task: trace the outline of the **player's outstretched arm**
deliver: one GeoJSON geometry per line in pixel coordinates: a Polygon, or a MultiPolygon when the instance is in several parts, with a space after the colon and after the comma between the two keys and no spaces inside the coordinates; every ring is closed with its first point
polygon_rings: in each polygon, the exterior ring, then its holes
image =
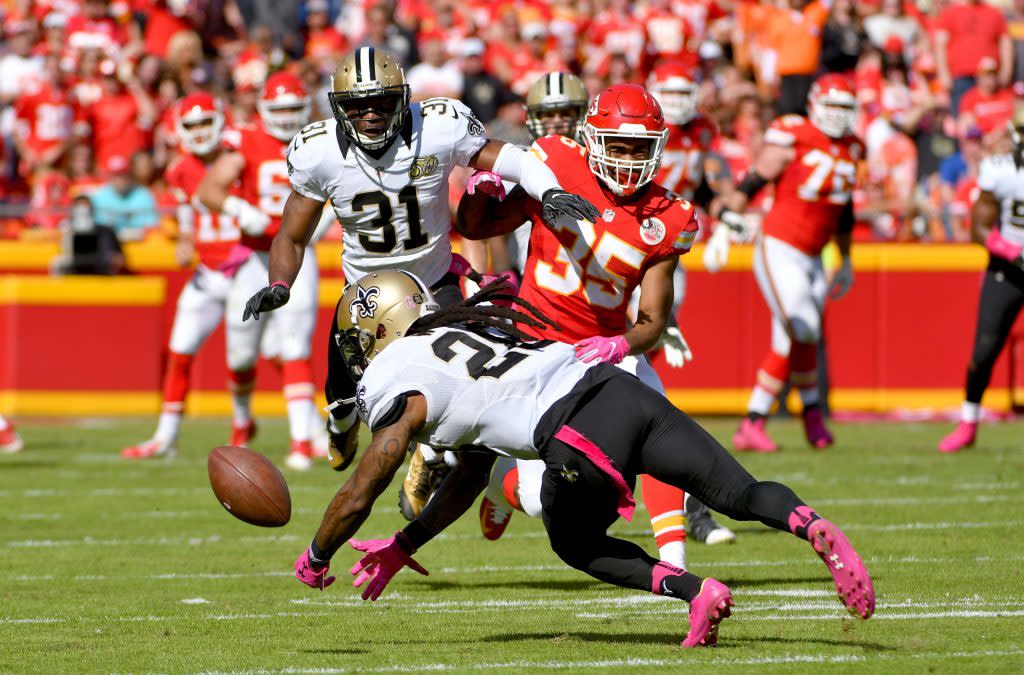
{"type": "MultiPolygon", "coordinates": [[[[322,589],[334,582],[334,577],[327,577],[331,558],[341,545],[352,537],[369,515],[373,504],[391,482],[398,469],[402,464],[412,437],[425,424],[427,409],[423,396],[414,392],[406,396],[404,410],[395,421],[374,431],[371,442],[352,475],[333,498],[325,513],[320,527],[310,545],[295,562],[296,578],[310,587],[322,589]]],[[[393,537],[375,550],[367,552],[371,556],[387,556],[390,562],[400,564],[391,575],[412,559],[409,555],[403,556],[393,537]]],[[[364,582],[372,576],[373,570],[367,569],[368,575],[361,574],[368,564],[356,571],[364,582]]]]}
{"type": "Polygon", "coordinates": [[[243,232],[255,236],[262,235],[270,223],[270,218],[258,207],[237,196],[230,194],[231,187],[241,176],[245,166],[245,157],[237,152],[228,152],[221,155],[208,169],[197,189],[197,195],[201,203],[214,212],[223,213],[236,219],[239,227],[243,232]]]}
{"type": "Polygon", "coordinates": [[[544,219],[550,223],[563,214],[574,219],[595,222],[600,213],[590,201],[578,195],[567,192],[561,186],[556,176],[535,151],[525,151],[514,145],[490,139],[469,161],[469,166],[480,170],[494,172],[506,180],[518,183],[530,197],[542,203],[544,219]]]}
{"type": "Polygon", "coordinates": [[[795,156],[794,147],[766,142],[763,149],[749,172],[733,191],[729,192],[723,199],[723,207],[719,214],[718,218],[727,224],[731,216],[725,216],[724,213],[742,214],[746,209],[751,199],[764,187],[778,178],[788,164],[795,156]]]}
{"type": "Polygon", "coordinates": [[[671,318],[674,294],[673,275],[679,263],[679,256],[671,256],[655,263],[646,270],[640,282],[640,295],[636,320],[633,327],[625,334],[625,338],[630,347],[630,354],[642,354],[651,350],[658,344],[671,318]]]}
{"type": "Polygon", "coordinates": [[[302,264],[305,248],[316,230],[324,209],[324,202],[304,196],[293,189],[285,204],[280,228],[271,245],[269,268],[269,280],[271,284],[282,281],[289,285],[293,284],[302,264]]]}

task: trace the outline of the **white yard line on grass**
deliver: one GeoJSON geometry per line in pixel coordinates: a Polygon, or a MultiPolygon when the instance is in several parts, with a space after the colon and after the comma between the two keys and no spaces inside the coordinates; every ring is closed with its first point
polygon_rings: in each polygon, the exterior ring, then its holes
{"type": "MultiPolygon", "coordinates": [[[[699,663],[714,667],[801,664],[841,664],[852,663],[865,664],[877,661],[926,660],[960,660],[1024,655],[1024,649],[1006,649],[953,652],[938,652],[891,654],[789,655],[743,658],[721,658],[717,656],[711,661],[689,661],[683,652],[678,658],[668,659],[630,658],[586,661],[563,661],[559,660],[531,661],[526,660],[501,662],[452,664],[442,663],[345,668],[289,668],[281,670],[255,670],[226,673],[206,670],[202,675],[268,675],[272,673],[295,674],[308,673],[314,675],[341,675],[349,673],[403,673],[481,670],[513,669],[528,672],[533,670],[596,669],[611,669],[653,667],[681,667],[689,662],[695,665],[699,663]]],[[[694,652],[700,655],[707,652],[694,652]]]]}

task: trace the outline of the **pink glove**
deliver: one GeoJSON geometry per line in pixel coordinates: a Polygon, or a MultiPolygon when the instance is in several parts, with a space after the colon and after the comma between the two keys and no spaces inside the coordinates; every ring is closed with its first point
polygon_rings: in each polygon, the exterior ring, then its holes
{"type": "Polygon", "coordinates": [[[252,249],[241,244],[235,244],[229,251],[227,259],[219,266],[219,270],[228,278],[233,278],[239,269],[249,258],[252,254],[252,249]]]}
{"type": "Polygon", "coordinates": [[[452,252],[449,268],[449,272],[459,276],[464,276],[479,284],[480,284],[483,277],[473,269],[470,263],[462,255],[452,252]]]}
{"type": "Polygon", "coordinates": [[[362,599],[375,601],[380,595],[390,581],[405,565],[424,576],[430,573],[411,557],[397,540],[406,536],[398,531],[394,536],[385,540],[377,540],[359,541],[351,538],[350,543],[353,548],[366,553],[351,569],[350,573],[356,577],[352,587],[357,588],[369,580],[370,582],[362,594],[362,599]]]}
{"type": "Polygon", "coordinates": [[[319,569],[314,568],[309,558],[309,552],[308,547],[296,561],[294,566],[296,577],[303,583],[312,588],[322,590],[331,585],[337,579],[334,576],[326,577],[329,568],[329,564],[319,569]]]}
{"type": "Polygon", "coordinates": [[[506,193],[501,176],[493,172],[480,170],[471,175],[467,181],[466,190],[469,195],[474,195],[478,190],[484,194],[501,201],[505,199],[506,193]]]}
{"type": "Polygon", "coordinates": [[[630,348],[624,336],[619,335],[611,337],[593,336],[580,341],[574,344],[576,358],[585,363],[590,363],[596,360],[601,363],[618,364],[629,354],[630,348]]]}
{"type": "MultiPolygon", "coordinates": [[[[518,295],[520,286],[518,276],[514,271],[510,270],[499,274],[483,274],[479,283],[481,287],[485,286],[499,280],[504,280],[506,288],[505,293],[512,295],[518,295]]],[[[499,307],[512,308],[513,302],[509,300],[502,300],[494,299],[493,304],[499,307]]]]}
{"type": "Polygon", "coordinates": [[[992,255],[1012,262],[1021,257],[1022,251],[1022,247],[1005,239],[997,229],[993,228],[985,242],[985,247],[992,255]]]}

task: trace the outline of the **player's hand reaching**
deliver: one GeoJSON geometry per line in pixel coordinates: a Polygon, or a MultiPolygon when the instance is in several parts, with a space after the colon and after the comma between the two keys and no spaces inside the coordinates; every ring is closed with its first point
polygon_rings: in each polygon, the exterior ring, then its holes
{"type": "Polygon", "coordinates": [[[501,176],[495,172],[478,170],[470,176],[467,182],[466,190],[469,195],[474,195],[477,191],[496,199],[500,202],[505,200],[506,192],[501,176]]]}
{"type": "Polygon", "coordinates": [[[329,562],[321,567],[315,567],[312,563],[309,557],[308,547],[296,561],[294,567],[296,576],[302,583],[314,589],[323,590],[335,581],[336,577],[332,576],[328,577],[327,574],[329,570],[329,562]]]}
{"type": "Polygon", "coordinates": [[[574,344],[576,359],[585,363],[590,363],[594,361],[615,365],[619,363],[629,354],[630,348],[623,334],[611,337],[595,336],[584,339],[574,344]]]}
{"type": "Polygon", "coordinates": [[[260,314],[274,310],[286,304],[290,296],[289,285],[282,281],[278,281],[260,290],[247,301],[242,318],[244,322],[251,317],[255,320],[259,320],[260,314]]]}
{"type": "Polygon", "coordinates": [[[854,279],[854,275],[851,263],[849,257],[844,257],[840,267],[833,276],[829,290],[829,298],[834,301],[843,298],[853,285],[854,279]]]}
{"type": "Polygon", "coordinates": [[[718,271],[727,263],[730,249],[730,229],[722,224],[720,224],[711,235],[706,244],[703,256],[703,263],[708,272],[715,273],[718,271]]]}
{"type": "Polygon", "coordinates": [[[222,212],[237,219],[239,228],[248,235],[255,236],[262,236],[271,222],[270,217],[257,207],[236,196],[229,196],[223,201],[222,212]]]}
{"type": "Polygon", "coordinates": [[[669,366],[676,368],[682,368],[686,362],[694,360],[693,354],[679,328],[670,325],[665,331],[661,339],[661,347],[664,351],[665,359],[669,366]]]}
{"type": "Polygon", "coordinates": [[[542,197],[542,212],[543,218],[549,225],[554,225],[560,216],[564,215],[576,220],[585,220],[594,223],[600,214],[597,208],[588,200],[578,195],[557,188],[553,188],[546,191],[542,197]]]}
{"type": "Polygon", "coordinates": [[[743,215],[727,208],[723,208],[718,215],[719,223],[725,226],[731,234],[730,239],[736,243],[744,243],[749,241],[753,238],[754,230],[743,215]]]}
{"type": "Polygon", "coordinates": [[[351,568],[350,573],[354,576],[353,587],[357,588],[369,581],[361,596],[363,600],[375,601],[380,595],[390,581],[402,568],[407,566],[422,575],[429,575],[428,571],[412,558],[412,551],[405,534],[400,531],[388,539],[360,541],[352,538],[349,542],[354,549],[367,553],[351,568]]]}

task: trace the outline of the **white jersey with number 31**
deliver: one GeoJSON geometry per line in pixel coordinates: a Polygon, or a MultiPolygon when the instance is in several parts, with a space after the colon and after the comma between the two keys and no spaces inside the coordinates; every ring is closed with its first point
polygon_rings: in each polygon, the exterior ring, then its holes
{"type": "Polygon", "coordinates": [[[431,287],[449,270],[451,250],[449,235],[451,222],[447,196],[449,175],[455,166],[465,166],[487,141],[484,129],[464,103],[446,98],[433,98],[411,105],[403,129],[378,160],[345,138],[333,117],[307,125],[291,142],[287,154],[289,180],[295,192],[319,201],[330,201],[343,228],[343,268],[347,280],[351,283],[372,272],[399,268],[415,274],[431,287]]]}
{"type": "Polygon", "coordinates": [[[978,185],[979,189],[989,192],[1001,203],[1000,232],[1004,238],[1018,245],[1024,246],[1024,170],[1018,168],[1011,155],[998,155],[984,158],[979,166],[978,185]]]}

